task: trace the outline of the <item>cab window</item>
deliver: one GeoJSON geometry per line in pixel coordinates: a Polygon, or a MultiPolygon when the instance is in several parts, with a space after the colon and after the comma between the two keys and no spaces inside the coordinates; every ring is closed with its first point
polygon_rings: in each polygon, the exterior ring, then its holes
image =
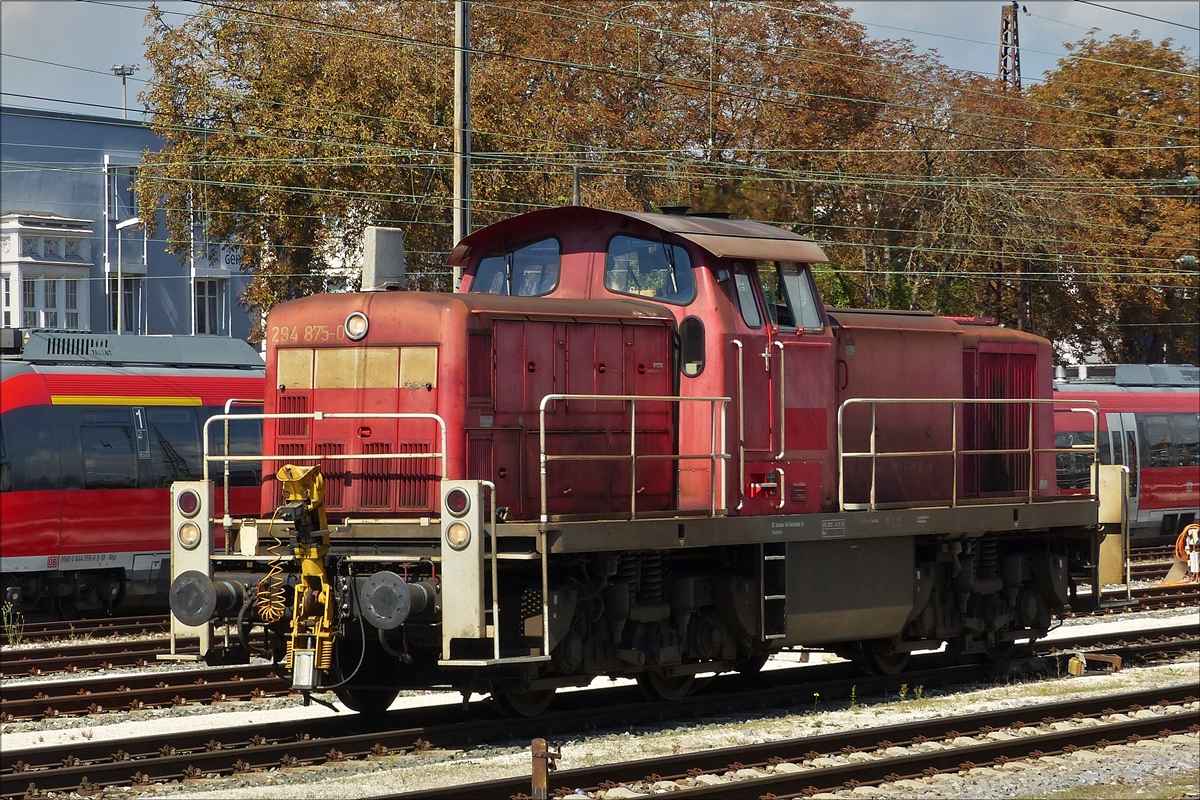
{"type": "Polygon", "coordinates": [[[753,329],[762,328],[762,318],[758,306],[752,276],[746,264],[740,262],[735,265],[733,279],[739,307],[742,318],[747,327],[753,329]]]}
{"type": "Polygon", "coordinates": [[[774,325],[782,329],[822,330],[824,325],[824,318],[817,300],[817,295],[810,272],[806,266],[791,262],[759,263],[759,276],[769,317],[774,325]]]}
{"type": "Polygon", "coordinates": [[[605,268],[605,287],[614,293],[639,296],[683,305],[692,302],[697,294],[690,256],[683,247],[658,241],[618,235],[609,242],[605,268]]]}
{"type": "Polygon", "coordinates": [[[525,245],[515,250],[490,254],[479,261],[469,292],[523,296],[537,296],[549,294],[558,286],[561,258],[560,244],[557,239],[549,238],[525,245]]]}

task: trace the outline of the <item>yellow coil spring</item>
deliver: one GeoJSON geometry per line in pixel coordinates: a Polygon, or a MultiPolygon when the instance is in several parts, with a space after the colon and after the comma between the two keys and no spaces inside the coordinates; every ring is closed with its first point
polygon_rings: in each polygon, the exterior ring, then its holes
{"type": "Polygon", "coordinates": [[[279,550],[283,545],[279,537],[272,535],[273,526],[278,514],[277,510],[268,527],[267,535],[273,538],[274,542],[266,551],[275,558],[270,562],[268,572],[258,583],[257,588],[256,609],[259,617],[265,624],[272,624],[282,619],[286,610],[287,588],[283,577],[282,554],[279,550]]]}
{"type": "Polygon", "coordinates": [[[332,665],[333,649],[331,640],[324,640],[319,643],[317,648],[316,669],[323,671],[327,671],[331,669],[332,665]]]}

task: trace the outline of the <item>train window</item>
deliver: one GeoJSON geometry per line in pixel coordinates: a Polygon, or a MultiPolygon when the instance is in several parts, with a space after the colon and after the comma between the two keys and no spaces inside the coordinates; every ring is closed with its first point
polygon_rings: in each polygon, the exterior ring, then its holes
{"type": "Polygon", "coordinates": [[[1177,445],[1176,460],[1176,466],[1200,466],[1200,414],[1181,413],[1172,415],[1171,423],[1177,445]]]}
{"type": "Polygon", "coordinates": [[[151,485],[156,488],[168,488],[174,480],[197,480],[202,477],[199,433],[195,409],[187,407],[147,407],[145,411],[148,427],[151,461],[151,485]]]}
{"type": "Polygon", "coordinates": [[[762,318],[758,306],[751,274],[744,263],[739,262],[735,265],[734,276],[734,281],[740,312],[744,322],[748,328],[756,329],[762,327],[762,318]]]}
{"type": "MultiPolygon", "coordinates": [[[[1057,454],[1057,481],[1059,489],[1086,489],[1090,487],[1092,456],[1091,452],[1082,452],[1062,453],[1057,454]]],[[[1092,431],[1061,431],[1056,433],[1056,447],[1069,447],[1095,444],[1092,431]]]]}
{"type": "Polygon", "coordinates": [[[703,322],[697,317],[689,316],[682,321],[679,328],[680,347],[679,351],[680,369],[684,376],[695,378],[701,374],[705,365],[705,343],[703,322]]]}
{"type": "MultiPolygon", "coordinates": [[[[262,444],[262,423],[258,420],[247,420],[229,422],[230,440],[230,454],[235,455],[261,455],[263,451],[262,444]]],[[[231,462],[230,467],[230,486],[250,486],[261,485],[262,475],[262,461],[248,461],[246,462],[231,462]]],[[[218,421],[209,426],[209,455],[220,455],[224,453],[224,423],[218,421]]],[[[214,461],[210,466],[210,474],[218,486],[223,486],[223,464],[214,461]]],[[[224,413],[220,407],[205,407],[202,412],[201,424],[210,416],[224,413]]],[[[248,414],[260,413],[254,408],[234,408],[230,413],[235,414],[243,413],[248,414]]]]}
{"type": "Polygon", "coordinates": [[[687,305],[695,298],[696,288],[690,256],[683,247],[618,234],[609,242],[605,268],[605,287],[615,293],[640,296],[672,303],[687,305]]]}
{"type": "Polygon", "coordinates": [[[470,292],[524,296],[538,296],[548,294],[557,287],[561,261],[560,245],[557,239],[549,238],[526,245],[513,251],[486,256],[478,263],[470,292]]]}
{"type": "Polygon", "coordinates": [[[53,422],[53,406],[25,406],[4,413],[2,419],[4,445],[8,459],[5,463],[5,489],[9,491],[33,491],[58,490],[61,485],[59,446],[56,426],[53,422]]]}
{"type": "Polygon", "coordinates": [[[1175,462],[1175,449],[1168,416],[1163,414],[1147,414],[1144,418],[1144,452],[1148,459],[1143,466],[1150,467],[1160,467],[1173,466],[1175,462]]]}
{"type": "Polygon", "coordinates": [[[769,317],[777,327],[785,329],[823,330],[824,320],[817,301],[817,296],[808,267],[791,262],[776,262],[773,267],[765,263],[759,264],[759,276],[763,289],[769,317]]]}
{"type": "Polygon", "coordinates": [[[84,464],[84,489],[130,489],[138,487],[136,452],[136,436],[129,409],[81,410],[80,417],[80,435],[84,464]]]}

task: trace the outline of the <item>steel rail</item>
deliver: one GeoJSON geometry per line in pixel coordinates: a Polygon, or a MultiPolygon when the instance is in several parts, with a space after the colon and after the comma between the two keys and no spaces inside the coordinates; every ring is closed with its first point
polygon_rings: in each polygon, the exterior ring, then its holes
{"type": "Polygon", "coordinates": [[[0,702],[0,722],[142,709],[146,708],[256,698],[290,693],[290,685],[276,676],[272,665],[243,665],[235,667],[110,676],[98,679],[46,682],[40,681],[5,687],[0,702]]]}
{"type": "MultiPolygon", "coordinates": [[[[820,756],[886,749],[897,744],[957,737],[964,733],[989,731],[1012,726],[1024,727],[1026,719],[1048,722],[1072,718],[1076,713],[1092,717],[1111,714],[1114,709],[1139,709],[1156,704],[1194,701],[1200,693],[1200,684],[1185,685],[956,716],[924,719],[888,726],[864,728],[829,734],[560,771],[549,776],[548,792],[645,781],[650,776],[670,780],[700,773],[716,773],[771,763],[804,761],[820,756]]],[[[800,793],[814,786],[819,790],[843,789],[848,780],[881,782],[888,775],[921,774],[926,768],[956,769],[964,762],[986,763],[1000,757],[1021,758],[1041,749],[1081,741],[1077,736],[1092,733],[1091,745],[1111,736],[1154,735],[1167,726],[1174,732],[1185,731],[1200,720],[1200,710],[1186,712],[1027,737],[886,759],[779,774],[751,780],[721,782],[708,787],[682,788],[670,796],[759,798],[769,794],[800,793]]],[[[528,776],[405,793],[405,800],[481,800],[524,793],[530,787],[528,776]]]]}
{"type": "Polygon", "coordinates": [[[823,699],[895,692],[902,683],[914,680],[927,687],[984,679],[991,667],[974,665],[916,671],[899,677],[865,678],[849,663],[770,671],[756,677],[767,686],[747,689],[742,675],[725,675],[713,679],[705,692],[677,701],[646,701],[635,687],[620,687],[560,695],[555,711],[534,719],[499,718],[490,701],[446,705],[436,710],[437,725],[429,726],[430,708],[402,709],[379,717],[350,716],[174,734],[167,744],[160,735],[100,743],[82,742],[17,751],[0,750],[0,798],[21,798],[30,782],[43,792],[173,780],[215,773],[226,775],[248,770],[315,764],[390,753],[412,752],[428,745],[447,749],[545,735],[576,735],[582,730],[640,724],[796,704],[798,680],[810,697],[815,689],[823,699]]]}
{"type": "MultiPolygon", "coordinates": [[[[995,669],[981,664],[915,671],[896,676],[864,678],[848,663],[772,671],[756,676],[748,690],[744,676],[728,675],[712,678],[704,693],[675,702],[636,702],[637,690],[621,687],[560,696],[558,711],[532,720],[496,719],[488,703],[454,704],[438,709],[439,726],[425,727],[429,708],[400,710],[378,718],[357,716],[264,725],[174,735],[168,746],[157,735],[104,743],[78,743],[19,751],[0,751],[1,797],[18,797],[30,782],[43,791],[96,787],[312,764],[419,749],[423,746],[455,747],[553,734],[578,734],[581,729],[627,725],[752,709],[797,705],[797,697],[816,690],[822,700],[896,692],[903,683],[930,687],[984,678],[995,669]]],[[[1034,658],[1042,673],[1054,674],[1046,659],[1034,658]]],[[[920,663],[930,665],[946,661],[942,656],[926,656],[920,663]]]]}
{"type": "Polygon", "coordinates": [[[169,622],[166,615],[146,615],[145,616],[113,617],[67,621],[25,622],[20,631],[20,644],[36,642],[63,640],[74,640],[91,637],[111,637],[127,635],[152,634],[160,634],[165,632],[169,622]]]}
{"type": "MultiPolygon", "coordinates": [[[[51,647],[40,647],[16,651],[9,650],[0,653],[0,678],[9,679],[20,676],[39,675],[57,672],[74,672],[126,667],[143,666],[154,663],[157,655],[170,652],[168,639],[164,637],[155,637],[147,640],[127,640],[57,644],[51,647]]],[[[193,646],[178,649],[178,652],[195,653],[198,649],[193,646]]]]}

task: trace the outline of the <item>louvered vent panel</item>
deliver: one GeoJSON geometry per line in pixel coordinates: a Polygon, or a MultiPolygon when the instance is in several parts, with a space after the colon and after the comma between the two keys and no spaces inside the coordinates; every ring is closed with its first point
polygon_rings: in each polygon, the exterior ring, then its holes
{"type": "MultiPolygon", "coordinates": [[[[310,414],[308,396],[286,395],[278,398],[278,413],[289,414],[310,414]]],[[[309,419],[280,419],[278,423],[279,436],[302,436],[307,437],[309,433],[309,419]]]]}
{"type": "MultiPolygon", "coordinates": [[[[325,504],[327,508],[342,508],[344,501],[344,490],[346,462],[342,460],[333,460],[321,459],[320,464],[320,470],[324,477],[325,495],[325,504]]],[[[320,456],[339,455],[345,451],[342,442],[323,442],[316,445],[316,454],[320,456]]]]}
{"type": "Polygon", "coordinates": [[[488,335],[474,335],[469,337],[468,370],[468,382],[469,398],[471,402],[490,403],[492,396],[492,337],[488,335]]]}
{"type": "MultiPolygon", "coordinates": [[[[372,508],[387,508],[391,506],[391,489],[396,473],[394,460],[389,459],[363,459],[360,502],[363,507],[372,508]]],[[[390,443],[366,443],[364,447],[363,454],[379,454],[391,452],[390,443]]]]}
{"type": "Polygon", "coordinates": [[[468,448],[468,456],[467,475],[468,479],[487,480],[493,480],[492,449],[492,439],[474,439],[469,441],[468,448]]]}
{"type": "MultiPolygon", "coordinates": [[[[434,480],[436,469],[432,459],[397,459],[398,485],[397,507],[401,509],[424,510],[432,510],[430,503],[430,487],[434,480]]],[[[399,452],[404,454],[427,453],[432,452],[430,445],[426,443],[401,442],[399,452]]]]}
{"type": "Polygon", "coordinates": [[[51,336],[47,338],[47,353],[51,355],[71,355],[86,356],[91,354],[93,348],[103,350],[109,349],[108,338],[72,337],[51,336]]]}

